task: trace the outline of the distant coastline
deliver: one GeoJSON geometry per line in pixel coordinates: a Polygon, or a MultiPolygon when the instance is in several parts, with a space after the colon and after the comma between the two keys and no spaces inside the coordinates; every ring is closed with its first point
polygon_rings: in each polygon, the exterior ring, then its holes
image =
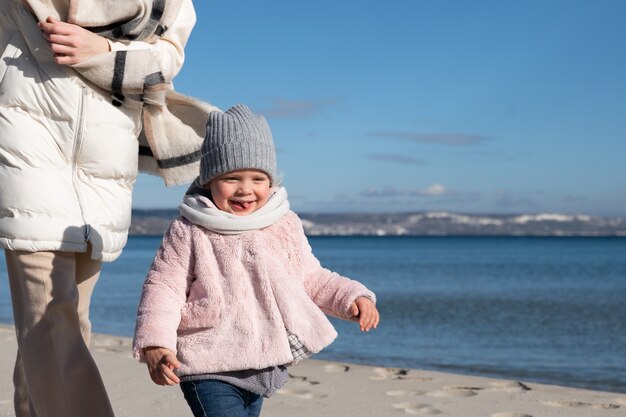
{"type": "MultiPolygon", "coordinates": [[[[306,233],[310,236],[498,236],[533,236],[626,237],[626,218],[550,213],[507,215],[485,215],[469,214],[441,211],[431,212],[397,213],[382,214],[378,213],[327,213],[321,214],[299,213],[306,233]]],[[[140,210],[133,210],[130,235],[137,236],[162,235],[170,223],[178,214],[178,210],[166,209],[140,210]]]]}

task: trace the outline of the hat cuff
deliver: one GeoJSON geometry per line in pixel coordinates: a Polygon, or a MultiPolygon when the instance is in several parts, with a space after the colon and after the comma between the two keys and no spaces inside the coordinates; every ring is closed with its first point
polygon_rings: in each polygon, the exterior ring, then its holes
{"type": "Polygon", "coordinates": [[[276,160],[273,147],[261,146],[253,146],[248,142],[230,142],[219,147],[211,149],[208,153],[204,154],[201,163],[199,180],[202,185],[206,184],[214,178],[228,172],[246,169],[256,169],[265,172],[270,178],[271,183],[275,185],[276,175],[276,160]]]}

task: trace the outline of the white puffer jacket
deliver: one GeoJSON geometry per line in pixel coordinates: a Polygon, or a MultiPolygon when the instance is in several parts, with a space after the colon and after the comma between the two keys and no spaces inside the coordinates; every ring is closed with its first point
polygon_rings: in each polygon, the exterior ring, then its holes
{"type": "MultiPolygon", "coordinates": [[[[31,251],[65,251],[86,252],[88,240],[92,246],[92,258],[110,262],[118,257],[126,243],[131,211],[131,192],[137,176],[138,144],[137,137],[141,128],[141,106],[118,108],[110,104],[110,93],[98,90],[80,79],[72,69],[54,63],[52,51],[37,25],[35,17],[25,10],[20,1],[0,0],[0,169],[0,246],[7,249],[31,251]]],[[[184,2],[178,20],[156,44],[112,42],[112,48],[153,48],[159,55],[165,77],[173,77],[181,67],[184,56],[183,49],[195,21],[193,6],[190,0],[184,2]]]]}

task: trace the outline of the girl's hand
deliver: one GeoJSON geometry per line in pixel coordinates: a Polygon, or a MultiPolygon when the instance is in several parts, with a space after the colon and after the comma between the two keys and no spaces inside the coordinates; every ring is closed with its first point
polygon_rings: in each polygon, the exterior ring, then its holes
{"type": "Polygon", "coordinates": [[[160,347],[148,347],[144,349],[144,355],[150,376],[154,383],[158,385],[175,385],[180,382],[179,378],[174,374],[173,369],[179,368],[180,364],[176,358],[175,354],[171,350],[160,347]]]}
{"type": "Polygon", "coordinates": [[[376,328],[379,322],[380,316],[374,302],[372,302],[369,298],[363,297],[359,297],[350,307],[351,314],[358,319],[361,331],[368,331],[373,328],[376,328]]]}
{"type": "Polygon", "coordinates": [[[56,63],[63,65],[70,65],[79,63],[94,55],[109,52],[109,42],[104,38],[92,32],[77,25],[60,21],[48,16],[45,22],[39,22],[38,25],[43,32],[45,37],[54,53],[56,63]]]}

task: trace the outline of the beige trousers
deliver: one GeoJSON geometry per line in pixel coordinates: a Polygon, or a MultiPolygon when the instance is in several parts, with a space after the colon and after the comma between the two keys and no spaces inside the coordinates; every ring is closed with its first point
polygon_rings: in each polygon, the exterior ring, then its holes
{"type": "Polygon", "coordinates": [[[89,253],[59,252],[30,252],[5,250],[18,345],[18,353],[14,373],[16,417],[113,417],[113,412],[99,372],[88,349],[91,330],[89,318],[89,306],[92,293],[100,272],[101,262],[90,259],[89,253]]]}

